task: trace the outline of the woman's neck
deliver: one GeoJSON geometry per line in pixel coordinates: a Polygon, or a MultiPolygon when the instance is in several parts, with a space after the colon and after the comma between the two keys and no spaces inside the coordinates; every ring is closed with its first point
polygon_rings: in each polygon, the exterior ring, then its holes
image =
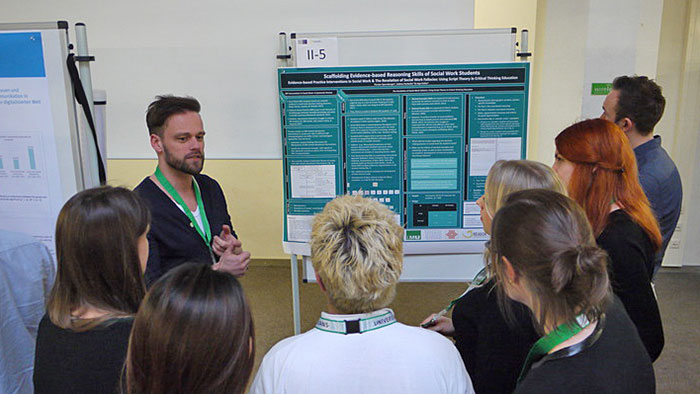
{"type": "Polygon", "coordinates": [[[82,319],[95,319],[103,317],[111,313],[111,312],[89,305],[83,305],[71,311],[71,316],[75,318],[82,319]]]}
{"type": "MultiPolygon", "coordinates": [[[[550,354],[581,342],[590,336],[594,331],[597,325],[598,321],[597,320],[591,322],[584,328],[576,334],[571,337],[565,341],[559,344],[553,348],[548,352],[550,354]]],[[[560,322],[544,325],[545,329],[545,334],[549,334],[562,324],[566,323],[568,322],[560,322]]]]}

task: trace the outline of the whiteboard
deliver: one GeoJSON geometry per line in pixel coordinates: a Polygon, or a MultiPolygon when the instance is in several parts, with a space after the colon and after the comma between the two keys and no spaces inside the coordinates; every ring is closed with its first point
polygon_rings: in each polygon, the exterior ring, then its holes
{"type": "MultiPolygon", "coordinates": [[[[337,42],[337,62],[331,66],[435,64],[503,62],[512,62],[516,55],[516,28],[507,29],[472,29],[413,31],[301,33],[291,33],[285,46],[290,57],[286,64],[290,66],[297,65],[296,52],[296,45],[304,39],[320,39],[331,38],[337,42]]],[[[407,248],[404,257],[404,270],[400,281],[468,281],[483,267],[483,256],[480,249],[470,253],[434,254],[416,254],[421,251],[412,251],[407,248]]],[[[284,242],[283,246],[287,252],[302,255],[302,278],[306,281],[316,281],[307,244],[284,242]]]]}
{"type": "Polygon", "coordinates": [[[515,61],[516,49],[516,28],[504,29],[464,29],[413,31],[310,33],[290,33],[291,65],[298,66],[295,54],[298,40],[331,37],[337,39],[338,53],[338,66],[383,65],[475,63],[507,61],[515,61]]]}
{"type": "Polygon", "coordinates": [[[53,253],[55,249],[54,234],[56,218],[65,201],[83,187],[77,128],[77,120],[72,87],[65,63],[68,51],[68,26],[66,22],[0,24],[0,228],[27,233],[42,241],[53,253]]]}
{"type": "Polygon", "coordinates": [[[109,159],[155,159],[145,124],[145,110],[158,94],[192,95],[202,102],[202,115],[207,133],[205,151],[208,159],[281,159],[281,151],[276,113],[276,55],[279,31],[328,31],[472,28],[474,19],[474,0],[434,0],[429,3],[419,0],[385,0],[332,1],[300,0],[292,2],[200,0],[196,2],[179,2],[127,0],[118,2],[78,1],[48,2],[44,0],[3,0],[2,5],[3,22],[51,20],[57,16],[87,23],[90,52],[97,60],[91,64],[93,87],[107,91],[109,102],[107,110],[107,150],[109,159]]]}

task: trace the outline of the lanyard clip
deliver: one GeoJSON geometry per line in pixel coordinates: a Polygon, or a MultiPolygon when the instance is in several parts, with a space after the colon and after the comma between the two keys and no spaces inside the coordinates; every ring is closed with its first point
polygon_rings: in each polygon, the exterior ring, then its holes
{"type": "Polygon", "coordinates": [[[361,333],[360,328],[360,319],[356,319],[358,320],[346,320],[345,322],[346,334],[348,334],[361,333]]]}

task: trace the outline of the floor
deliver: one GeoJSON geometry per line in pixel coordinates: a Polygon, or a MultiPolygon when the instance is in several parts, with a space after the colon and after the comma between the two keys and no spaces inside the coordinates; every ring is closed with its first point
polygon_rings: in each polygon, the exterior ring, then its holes
{"type": "MultiPolygon", "coordinates": [[[[656,277],[656,290],[665,330],[666,343],[663,353],[654,365],[657,379],[657,392],[662,393],[700,393],[700,328],[700,266],[679,268],[663,268],[656,277]]],[[[246,275],[241,280],[252,308],[256,332],[256,365],[253,376],[264,354],[278,341],[293,334],[290,268],[288,262],[276,261],[255,261],[246,275]]],[[[440,310],[453,298],[461,294],[465,287],[463,283],[399,283],[395,300],[391,305],[399,321],[415,326],[431,313],[440,310]]],[[[325,305],[325,299],[315,283],[300,283],[301,327],[302,332],[312,329],[325,305]]]]}

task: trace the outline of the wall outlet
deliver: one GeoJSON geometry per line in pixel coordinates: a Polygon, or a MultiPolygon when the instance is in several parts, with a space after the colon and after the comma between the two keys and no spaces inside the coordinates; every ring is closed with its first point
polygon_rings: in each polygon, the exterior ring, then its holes
{"type": "Polygon", "coordinates": [[[679,249],[680,247],[681,241],[677,239],[672,239],[670,242],[669,247],[672,249],[679,249]]]}

